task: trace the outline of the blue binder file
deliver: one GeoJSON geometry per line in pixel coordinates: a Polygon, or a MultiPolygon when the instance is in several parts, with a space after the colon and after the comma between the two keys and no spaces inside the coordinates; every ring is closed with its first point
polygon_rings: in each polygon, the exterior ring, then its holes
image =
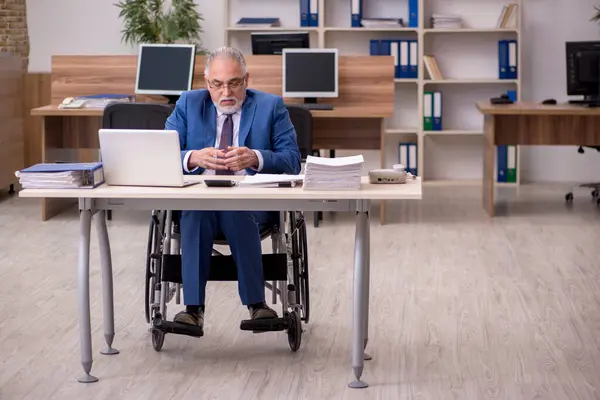
{"type": "Polygon", "coordinates": [[[17,172],[17,175],[23,188],[94,188],[104,183],[104,176],[101,162],[94,162],[90,163],[42,163],[31,166],[17,172]]]}
{"type": "Polygon", "coordinates": [[[506,92],[506,93],[509,98],[510,99],[514,102],[517,102],[517,94],[516,90],[510,90],[506,92]]]}
{"type": "Polygon", "coordinates": [[[442,99],[442,93],[436,90],[433,94],[432,126],[432,130],[437,131],[442,131],[442,116],[443,112],[442,99]]]}
{"type": "Polygon", "coordinates": [[[518,49],[516,40],[508,40],[507,43],[508,48],[507,51],[507,79],[518,79],[518,49]]]}
{"type": "Polygon", "coordinates": [[[309,3],[310,5],[310,0],[300,0],[300,26],[302,27],[306,27],[310,26],[309,24],[310,10],[309,3]]]}
{"type": "Polygon", "coordinates": [[[309,26],[314,27],[318,27],[319,23],[318,12],[319,14],[318,7],[318,0],[308,0],[310,1],[309,8],[310,17],[309,22],[309,26]]]}
{"type": "Polygon", "coordinates": [[[415,40],[409,40],[409,67],[408,78],[414,78],[414,79],[418,78],[418,42],[415,40]]]}
{"type": "Polygon", "coordinates": [[[362,0],[351,0],[351,27],[361,27],[362,14],[363,6],[362,0]]]}
{"type": "Polygon", "coordinates": [[[409,27],[416,28],[418,27],[419,18],[418,17],[418,7],[419,1],[417,0],[408,0],[408,17],[409,27]]]}
{"type": "Polygon", "coordinates": [[[401,41],[397,40],[390,40],[390,55],[394,57],[394,77],[397,79],[402,78],[401,63],[401,41]]]}
{"type": "Polygon", "coordinates": [[[508,150],[506,145],[497,145],[497,182],[507,182],[507,168],[508,154],[508,150]]]}
{"type": "Polygon", "coordinates": [[[405,166],[407,172],[409,172],[414,175],[418,177],[418,158],[417,143],[413,142],[400,142],[399,145],[398,159],[399,163],[405,166]]]}
{"type": "Polygon", "coordinates": [[[498,43],[498,61],[499,75],[499,79],[510,79],[508,73],[508,40],[500,40],[498,43]]]}
{"type": "Polygon", "coordinates": [[[380,40],[375,39],[371,39],[370,42],[370,53],[368,53],[372,56],[376,56],[380,55],[380,40]]]}
{"type": "Polygon", "coordinates": [[[391,50],[392,52],[392,40],[386,39],[380,41],[379,51],[379,55],[384,56],[388,56],[392,55],[391,50]]]}
{"type": "Polygon", "coordinates": [[[405,79],[410,78],[409,68],[410,52],[409,41],[405,40],[399,40],[399,49],[400,65],[399,78],[405,79]]]}

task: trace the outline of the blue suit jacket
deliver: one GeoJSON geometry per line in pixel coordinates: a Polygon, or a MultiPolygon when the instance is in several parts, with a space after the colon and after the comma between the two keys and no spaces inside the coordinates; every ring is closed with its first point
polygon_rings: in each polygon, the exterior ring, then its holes
{"type": "MultiPolygon", "coordinates": [[[[291,121],[287,110],[281,97],[247,88],[245,100],[242,107],[239,131],[239,146],[243,146],[260,151],[263,159],[263,165],[261,173],[282,174],[299,174],[301,169],[301,157],[296,139],[296,133],[291,121]]],[[[212,101],[208,89],[185,91],[177,102],[174,111],[166,121],[166,129],[179,132],[182,162],[185,155],[189,150],[196,150],[215,146],[216,136],[216,109],[212,101]]],[[[200,174],[205,170],[199,167],[192,174],[200,174]]],[[[256,174],[255,170],[247,169],[248,174],[256,174]]]]}

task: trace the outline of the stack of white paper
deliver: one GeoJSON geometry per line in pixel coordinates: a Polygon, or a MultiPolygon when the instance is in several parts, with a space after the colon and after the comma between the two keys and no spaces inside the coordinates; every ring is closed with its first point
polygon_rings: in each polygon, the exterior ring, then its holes
{"type": "Polygon", "coordinates": [[[463,27],[462,18],[457,15],[451,15],[433,14],[431,18],[431,24],[434,29],[459,29],[463,27]]]}
{"type": "Polygon", "coordinates": [[[28,173],[17,171],[16,174],[23,189],[50,188],[58,189],[67,188],[78,188],[83,186],[88,183],[85,181],[83,171],[46,172],[35,173],[35,172],[28,173]]]}
{"type": "Polygon", "coordinates": [[[96,187],[104,182],[103,166],[101,162],[93,162],[89,163],[39,163],[15,172],[23,189],[46,188],[60,189],[63,188],[92,188],[96,187]]]}
{"type": "Polygon", "coordinates": [[[310,190],[360,190],[362,165],[364,164],[364,159],[362,155],[356,155],[358,156],[327,158],[308,156],[306,162],[304,178],[303,189],[310,190]]]}

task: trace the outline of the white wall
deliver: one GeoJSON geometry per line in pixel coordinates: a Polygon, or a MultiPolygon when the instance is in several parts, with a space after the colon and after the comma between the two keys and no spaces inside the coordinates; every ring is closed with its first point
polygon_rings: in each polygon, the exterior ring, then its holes
{"type": "MultiPolygon", "coordinates": [[[[594,11],[595,0],[525,0],[523,23],[523,99],[537,101],[547,98],[555,98],[560,101],[566,100],[564,42],[570,40],[600,40],[600,28],[588,20],[594,11]]],[[[50,71],[50,57],[54,54],[130,54],[135,50],[121,43],[122,22],[118,17],[118,8],[113,5],[114,0],[27,0],[31,48],[29,68],[31,72],[50,71]]],[[[578,154],[575,147],[532,147],[523,149],[523,155],[521,159],[522,177],[523,181],[565,181],[594,180],[600,178],[600,154],[590,150],[583,155],[578,154]]],[[[439,140],[429,146],[428,161],[439,162],[450,152],[460,151],[464,167],[463,176],[471,169],[473,177],[481,176],[480,167],[474,168],[480,157],[478,138],[451,139],[439,140]],[[453,147],[455,143],[461,143],[461,147],[453,147]]],[[[204,46],[209,49],[224,45],[224,0],[196,0],[204,17],[202,40],[204,46]]],[[[256,15],[272,16],[272,6],[282,0],[253,0],[254,5],[266,12],[254,11],[256,15]]],[[[367,36],[355,36],[359,43],[356,52],[368,55],[367,36]]],[[[462,123],[464,128],[481,123],[477,114],[462,123]]],[[[369,4],[381,3],[382,12],[389,8],[390,0],[376,0],[369,4]]],[[[473,2],[475,7],[482,5],[478,0],[460,0],[460,4],[473,2]]],[[[415,125],[408,113],[398,114],[400,119],[407,114],[408,126],[415,125]]],[[[409,87],[398,90],[406,95],[414,95],[409,87]]],[[[496,86],[488,89],[490,96],[501,89],[496,86]]],[[[349,0],[326,0],[344,5],[349,0]]],[[[393,157],[394,147],[391,143],[388,158],[393,157]]],[[[278,15],[281,19],[292,20],[295,16],[283,17],[278,15]]],[[[363,35],[361,32],[342,35],[363,35]]],[[[235,4],[242,0],[233,0],[235,10],[235,4]]],[[[345,53],[353,50],[344,48],[345,53]]],[[[296,4],[297,0],[288,0],[296,4]]]]}
{"type": "MultiPolygon", "coordinates": [[[[566,101],[566,67],[564,42],[576,40],[600,40],[600,30],[598,25],[588,21],[594,13],[595,0],[527,0],[524,9],[524,27],[523,38],[524,60],[523,69],[524,95],[527,99],[540,100],[553,97],[559,101],[566,101]]],[[[577,147],[524,147],[522,161],[522,178],[533,181],[557,181],[600,180],[600,154],[592,150],[582,154],[577,153],[577,147]]]]}
{"type": "MultiPolygon", "coordinates": [[[[56,54],[135,54],[135,49],[128,45],[121,43],[122,20],[118,18],[119,9],[112,4],[117,1],[109,0],[27,0],[30,41],[30,53],[29,72],[48,72],[51,68],[51,55],[56,54]]],[[[205,20],[201,23],[204,31],[201,37],[203,44],[207,49],[223,45],[224,11],[222,0],[196,0],[199,9],[205,20]]]]}

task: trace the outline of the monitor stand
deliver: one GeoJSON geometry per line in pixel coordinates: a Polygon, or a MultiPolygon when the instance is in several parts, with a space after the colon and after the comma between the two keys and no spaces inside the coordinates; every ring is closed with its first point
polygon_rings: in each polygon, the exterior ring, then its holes
{"type": "Polygon", "coordinates": [[[591,95],[591,96],[586,95],[582,100],[569,100],[569,104],[579,105],[586,106],[592,108],[600,107],[600,100],[599,96],[595,95],[591,95]]]}
{"type": "Polygon", "coordinates": [[[313,97],[306,97],[308,98],[304,98],[304,104],[317,104],[317,98],[313,97]]]}
{"type": "Polygon", "coordinates": [[[164,98],[165,96],[168,100],[168,104],[173,105],[175,105],[178,100],[179,100],[180,96],[181,95],[165,95],[164,98]]]}

